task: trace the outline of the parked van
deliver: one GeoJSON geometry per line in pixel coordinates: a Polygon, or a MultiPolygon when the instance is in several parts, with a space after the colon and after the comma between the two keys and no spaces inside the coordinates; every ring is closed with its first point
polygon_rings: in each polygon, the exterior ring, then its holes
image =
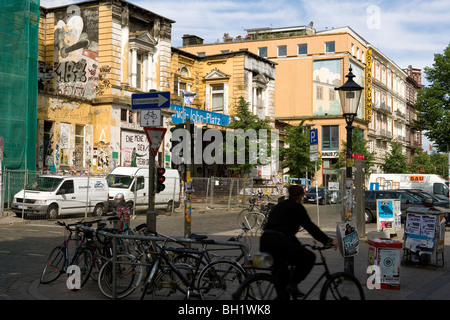
{"type": "Polygon", "coordinates": [[[15,195],[10,209],[17,214],[20,218],[24,212],[27,216],[41,214],[51,219],[55,219],[64,214],[79,213],[87,213],[96,216],[100,216],[104,214],[108,211],[108,186],[105,178],[82,176],[61,176],[43,175],[37,177],[33,180],[22,190],[15,195]]]}
{"type": "MultiPolygon", "coordinates": [[[[116,167],[106,178],[109,188],[110,198],[110,210],[114,210],[122,200],[119,198],[123,195],[126,206],[131,209],[135,206],[136,211],[148,210],[149,170],[145,168],[133,167],[116,167]]],[[[172,169],[166,169],[165,175],[165,189],[161,192],[155,194],[155,209],[164,209],[168,212],[172,212],[172,206],[177,209],[180,205],[180,178],[178,170],[172,169]]]]}
{"type": "Polygon", "coordinates": [[[438,175],[432,174],[371,174],[369,181],[369,190],[381,190],[404,189],[420,189],[435,195],[440,198],[447,199],[449,198],[449,189],[445,180],[438,175]]]}

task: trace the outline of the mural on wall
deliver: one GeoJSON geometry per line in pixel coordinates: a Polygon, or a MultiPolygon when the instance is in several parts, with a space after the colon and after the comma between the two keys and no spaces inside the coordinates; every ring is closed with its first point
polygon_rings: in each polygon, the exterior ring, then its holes
{"type": "Polygon", "coordinates": [[[96,88],[98,77],[98,27],[99,15],[97,7],[87,8],[82,9],[76,5],[70,5],[66,11],[59,12],[55,12],[54,54],[54,73],[56,77],[58,94],[82,98],[94,98],[96,95],[96,88]]]}
{"type": "Polygon", "coordinates": [[[341,85],[341,59],[333,59],[329,60],[319,60],[313,61],[313,116],[328,115],[340,115],[341,111],[339,99],[337,92],[333,89],[341,85]]]}

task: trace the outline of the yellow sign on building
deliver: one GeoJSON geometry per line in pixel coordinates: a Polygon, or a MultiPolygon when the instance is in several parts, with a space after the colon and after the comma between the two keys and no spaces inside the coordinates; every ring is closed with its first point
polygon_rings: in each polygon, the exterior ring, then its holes
{"type": "Polygon", "coordinates": [[[372,81],[373,69],[372,71],[373,65],[372,50],[368,48],[366,58],[366,112],[366,120],[368,121],[372,121],[373,115],[372,104],[373,98],[372,81]]]}

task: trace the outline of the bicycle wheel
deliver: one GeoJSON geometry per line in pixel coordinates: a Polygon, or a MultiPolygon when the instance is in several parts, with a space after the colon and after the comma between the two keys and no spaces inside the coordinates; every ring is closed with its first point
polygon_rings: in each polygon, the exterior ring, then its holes
{"type": "Polygon", "coordinates": [[[78,252],[78,254],[73,258],[72,263],[72,265],[77,265],[80,269],[80,284],[81,288],[86,283],[90,276],[94,263],[93,255],[91,250],[85,248],[78,252]]]}
{"type": "MultiPolygon", "coordinates": [[[[153,300],[181,300],[190,297],[186,295],[192,293],[187,290],[189,289],[183,282],[175,273],[172,269],[168,267],[164,267],[157,276],[150,290],[153,300]]],[[[183,263],[176,263],[175,268],[180,272],[193,284],[195,280],[194,277],[195,277],[193,268],[189,264],[183,263]]]]}
{"type": "MultiPolygon", "coordinates": [[[[118,299],[126,297],[134,291],[138,285],[142,276],[142,266],[130,264],[138,262],[133,255],[118,255],[116,265],[116,298],[118,299]]],[[[99,273],[98,278],[98,286],[103,295],[109,298],[113,298],[113,265],[112,261],[109,261],[104,264],[99,273]]]]}
{"type": "Polygon", "coordinates": [[[365,300],[363,289],[361,285],[357,279],[353,275],[343,272],[339,272],[331,275],[331,277],[324,284],[321,291],[320,296],[320,300],[365,300]]]}
{"type": "Polygon", "coordinates": [[[271,274],[267,273],[257,273],[245,279],[244,281],[239,287],[232,295],[234,300],[274,300],[278,297],[274,286],[275,280],[271,274]]]}
{"type": "Polygon", "coordinates": [[[40,280],[41,284],[47,284],[52,282],[56,280],[64,271],[65,261],[66,261],[65,252],[63,248],[58,246],[53,249],[50,254],[47,260],[41,275],[40,280]]]}
{"type": "Polygon", "coordinates": [[[241,228],[243,223],[247,228],[251,229],[248,225],[248,224],[245,220],[245,214],[251,211],[251,209],[247,208],[245,209],[244,209],[238,214],[237,219],[237,223],[239,228],[241,228]]]}
{"type": "Polygon", "coordinates": [[[266,215],[260,212],[252,211],[247,213],[246,212],[244,220],[247,221],[248,225],[246,225],[250,227],[250,233],[254,236],[259,236],[262,234],[266,221],[266,215]]]}
{"type": "Polygon", "coordinates": [[[233,299],[231,294],[235,292],[246,277],[245,270],[237,263],[232,261],[218,260],[207,265],[200,274],[197,286],[200,296],[203,300],[216,300],[220,299],[229,300],[233,299]]]}

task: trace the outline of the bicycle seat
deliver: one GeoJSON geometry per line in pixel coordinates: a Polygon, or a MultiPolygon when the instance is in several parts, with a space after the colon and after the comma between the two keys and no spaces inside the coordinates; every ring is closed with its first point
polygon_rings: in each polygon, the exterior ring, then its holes
{"type": "Polygon", "coordinates": [[[204,240],[208,238],[208,236],[207,235],[203,235],[194,233],[191,233],[190,238],[196,240],[204,240]]]}

